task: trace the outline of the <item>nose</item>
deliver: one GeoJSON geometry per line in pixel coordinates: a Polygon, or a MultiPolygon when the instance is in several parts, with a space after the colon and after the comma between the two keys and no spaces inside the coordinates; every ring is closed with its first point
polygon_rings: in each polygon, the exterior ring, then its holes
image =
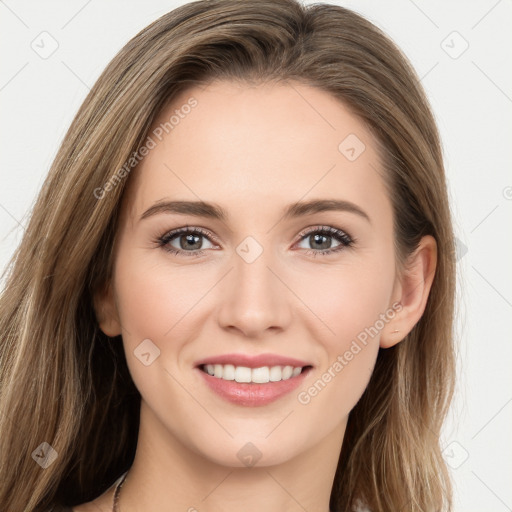
{"type": "Polygon", "coordinates": [[[286,329],[291,322],[292,314],[290,301],[293,295],[288,289],[279,271],[275,269],[275,262],[271,257],[270,251],[263,250],[260,256],[255,261],[246,260],[238,254],[234,254],[234,267],[224,279],[222,291],[223,297],[218,315],[218,322],[223,329],[241,333],[248,338],[260,339],[268,335],[267,331],[281,331],[286,329]]]}

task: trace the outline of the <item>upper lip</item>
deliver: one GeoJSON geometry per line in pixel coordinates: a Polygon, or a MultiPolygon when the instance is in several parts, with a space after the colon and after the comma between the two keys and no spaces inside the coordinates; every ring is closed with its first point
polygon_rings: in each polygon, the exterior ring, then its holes
{"type": "Polygon", "coordinates": [[[256,355],[238,354],[234,353],[208,357],[201,360],[196,363],[197,367],[208,364],[230,364],[236,366],[240,366],[252,368],[257,368],[266,366],[270,367],[275,366],[285,366],[300,367],[311,366],[310,363],[298,359],[276,354],[262,354],[256,355]]]}

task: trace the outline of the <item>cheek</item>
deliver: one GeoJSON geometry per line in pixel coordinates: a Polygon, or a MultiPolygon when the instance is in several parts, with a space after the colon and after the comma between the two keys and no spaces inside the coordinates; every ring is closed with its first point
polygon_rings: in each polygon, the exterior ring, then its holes
{"type": "MultiPolygon", "coordinates": [[[[301,273],[295,287],[298,296],[302,298],[322,328],[324,343],[328,349],[330,354],[343,350],[346,344],[377,322],[386,311],[392,293],[394,274],[394,264],[391,258],[377,260],[376,258],[368,263],[357,262],[337,267],[326,267],[313,273],[301,273]]],[[[377,326],[382,330],[381,321],[377,326]]]]}
{"type": "Polygon", "coordinates": [[[310,410],[315,409],[320,415],[322,410],[330,415],[333,422],[349,413],[355,405],[364,391],[372,374],[379,348],[380,336],[383,328],[395,315],[394,310],[388,308],[394,276],[394,261],[392,254],[387,257],[374,257],[335,269],[329,268],[301,280],[300,295],[307,298],[307,303],[311,310],[322,322],[314,321],[322,327],[317,334],[323,348],[321,366],[298,398],[299,402],[304,405],[313,404],[310,410]]]}
{"type": "Polygon", "coordinates": [[[190,355],[190,344],[199,337],[209,310],[205,308],[205,298],[219,279],[218,275],[200,265],[185,265],[180,268],[176,265],[170,265],[165,253],[156,251],[150,253],[127,247],[125,251],[121,249],[116,263],[115,282],[118,310],[122,325],[123,342],[128,365],[133,379],[142,395],[146,395],[148,402],[156,390],[171,383],[169,375],[187,369],[196,354],[190,355]],[[158,355],[147,367],[138,356],[148,352],[158,355]]]}
{"type": "Polygon", "coordinates": [[[197,272],[180,272],[161,261],[155,262],[149,255],[128,248],[124,253],[120,250],[120,255],[116,263],[115,282],[118,310],[122,325],[122,337],[129,371],[137,388],[152,411],[157,411],[163,421],[170,426],[180,423],[166,417],[166,404],[180,404],[186,409],[192,403],[182,388],[173,378],[179,370],[179,362],[184,346],[196,336],[195,308],[208,290],[204,274],[197,272]],[[149,356],[146,365],[143,356],[146,352],[149,356]],[[161,399],[165,394],[165,402],[161,399]]]}
{"type": "Polygon", "coordinates": [[[156,340],[162,340],[172,336],[172,331],[179,322],[186,321],[186,315],[200,300],[207,289],[204,280],[204,275],[200,272],[191,272],[187,274],[185,270],[179,271],[159,263],[154,263],[152,259],[134,254],[119,259],[116,271],[116,284],[119,312],[124,327],[129,339],[133,342],[137,339],[152,338],[156,340]]]}
{"type": "Polygon", "coordinates": [[[312,376],[299,391],[296,397],[301,409],[300,421],[308,426],[308,418],[322,418],[321,422],[315,421],[310,426],[313,430],[307,435],[320,436],[325,435],[346,419],[363,394],[372,375],[379,349],[380,330],[374,327],[383,311],[382,306],[383,302],[368,290],[357,288],[358,293],[352,294],[348,286],[323,304],[324,321],[336,334],[327,333],[323,335],[323,352],[321,365],[316,370],[312,376]]]}

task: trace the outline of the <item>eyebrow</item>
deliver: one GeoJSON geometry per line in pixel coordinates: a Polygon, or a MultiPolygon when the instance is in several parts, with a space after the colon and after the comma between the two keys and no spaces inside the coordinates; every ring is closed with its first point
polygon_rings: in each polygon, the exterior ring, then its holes
{"type": "MultiPolygon", "coordinates": [[[[172,213],[176,214],[189,215],[214,219],[224,222],[228,220],[229,216],[226,210],[217,204],[201,201],[165,201],[163,200],[156,203],[145,211],[139,219],[142,220],[157,214],[164,213],[172,213]]],[[[320,199],[294,203],[287,206],[285,210],[282,218],[287,219],[299,217],[327,211],[342,211],[358,215],[371,223],[370,218],[367,213],[354,203],[345,200],[329,199],[320,199]]]]}

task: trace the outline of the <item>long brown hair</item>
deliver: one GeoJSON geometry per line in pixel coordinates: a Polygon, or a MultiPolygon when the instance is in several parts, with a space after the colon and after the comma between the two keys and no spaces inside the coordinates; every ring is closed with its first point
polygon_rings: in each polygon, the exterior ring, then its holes
{"type": "Polygon", "coordinates": [[[121,343],[104,335],[98,327],[92,297],[110,280],[120,201],[130,176],[119,172],[144,142],[154,120],[163,107],[185,88],[219,79],[256,83],[293,80],[325,90],[351,108],[377,137],[394,212],[396,253],[399,262],[412,252],[423,235],[433,235],[438,245],[438,264],[424,315],[405,340],[394,347],[380,350],[372,378],[364,394],[350,414],[331,496],[331,510],[350,511],[360,499],[374,512],[449,510],[451,501],[450,481],[440,450],[439,434],[453,390],[454,362],[452,331],[455,283],[453,235],[439,135],[430,107],[413,69],[398,48],[379,29],[358,14],[338,6],[323,4],[303,5],[294,0],[215,0],[192,2],[167,13],[136,35],[112,60],[89,93],[70,126],[36,202],[22,240],[9,265],[0,303],[0,498],[1,510],[31,512],[59,503],[74,505],[93,499],[111,485],[133,462],[138,432],[140,396],[130,376],[121,343]],[[55,460],[44,469],[34,461],[54,456],[55,460]]]}

